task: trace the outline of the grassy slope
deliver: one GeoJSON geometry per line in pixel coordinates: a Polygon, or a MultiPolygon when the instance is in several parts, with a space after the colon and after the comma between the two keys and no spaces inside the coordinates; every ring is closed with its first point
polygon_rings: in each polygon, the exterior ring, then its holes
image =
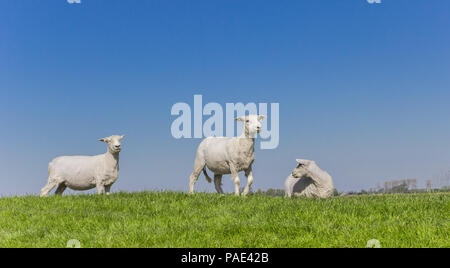
{"type": "Polygon", "coordinates": [[[319,200],[273,198],[266,196],[250,196],[246,198],[237,198],[231,195],[199,194],[192,196],[181,193],[166,193],[145,192],[129,194],[122,193],[105,196],[82,195],[44,198],[31,197],[0,198],[0,247],[64,247],[69,239],[81,240],[82,247],[365,247],[368,239],[378,239],[383,247],[450,247],[450,194],[426,194],[343,197],[319,200]]]}

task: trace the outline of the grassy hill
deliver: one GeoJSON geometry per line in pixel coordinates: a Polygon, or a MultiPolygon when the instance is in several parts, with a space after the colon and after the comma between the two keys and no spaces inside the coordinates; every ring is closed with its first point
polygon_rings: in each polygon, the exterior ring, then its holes
{"type": "Polygon", "coordinates": [[[382,247],[450,247],[450,193],[334,197],[326,200],[292,199],[277,198],[260,195],[237,198],[231,195],[204,194],[188,195],[183,193],[163,192],[142,192],[140,193],[119,193],[108,196],[83,195],[42,198],[33,196],[6,198],[0,198],[0,247],[66,247],[67,242],[72,239],[80,240],[81,247],[365,247],[368,240],[375,239],[379,240],[382,247]]]}

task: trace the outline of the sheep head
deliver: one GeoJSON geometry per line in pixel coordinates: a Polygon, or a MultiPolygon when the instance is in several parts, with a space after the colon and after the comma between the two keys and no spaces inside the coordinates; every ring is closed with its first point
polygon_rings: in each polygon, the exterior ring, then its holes
{"type": "Polygon", "coordinates": [[[297,164],[297,166],[292,173],[292,176],[295,178],[301,178],[312,177],[312,174],[310,170],[309,169],[310,164],[311,164],[314,162],[310,160],[301,159],[297,159],[298,166],[297,164]]]}
{"type": "Polygon", "coordinates": [[[236,118],[236,121],[243,122],[244,126],[243,134],[245,134],[245,136],[250,138],[254,138],[256,134],[260,133],[262,128],[262,125],[260,121],[264,119],[266,117],[263,115],[249,115],[247,116],[243,116],[236,118]]]}
{"type": "Polygon", "coordinates": [[[108,137],[100,139],[98,140],[108,144],[108,148],[109,152],[114,153],[119,153],[121,150],[121,141],[124,137],[126,135],[113,135],[108,137]]]}

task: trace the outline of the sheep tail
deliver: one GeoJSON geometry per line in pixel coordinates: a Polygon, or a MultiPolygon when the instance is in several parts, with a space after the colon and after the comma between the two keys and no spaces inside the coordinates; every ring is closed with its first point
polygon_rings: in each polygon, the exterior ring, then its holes
{"type": "Polygon", "coordinates": [[[205,166],[203,169],[203,172],[205,176],[207,181],[210,183],[212,182],[212,180],[207,173],[206,168],[205,166]]]}

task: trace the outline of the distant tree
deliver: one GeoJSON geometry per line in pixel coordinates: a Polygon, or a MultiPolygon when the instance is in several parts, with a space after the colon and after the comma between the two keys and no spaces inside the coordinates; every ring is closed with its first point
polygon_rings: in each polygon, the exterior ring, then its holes
{"type": "Polygon", "coordinates": [[[335,187],[333,190],[333,196],[339,196],[339,192],[335,187]]]}
{"type": "Polygon", "coordinates": [[[402,184],[397,186],[392,187],[389,192],[392,193],[408,193],[409,189],[409,186],[405,183],[402,184]]]}
{"type": "Polygon", "coordinates": [[[285,194],[284,190],[280,189],[273,189],[272,188],[268,189],[265,193],[267,195],[274,197],[280,196],[284,196],[285,194]]]}

